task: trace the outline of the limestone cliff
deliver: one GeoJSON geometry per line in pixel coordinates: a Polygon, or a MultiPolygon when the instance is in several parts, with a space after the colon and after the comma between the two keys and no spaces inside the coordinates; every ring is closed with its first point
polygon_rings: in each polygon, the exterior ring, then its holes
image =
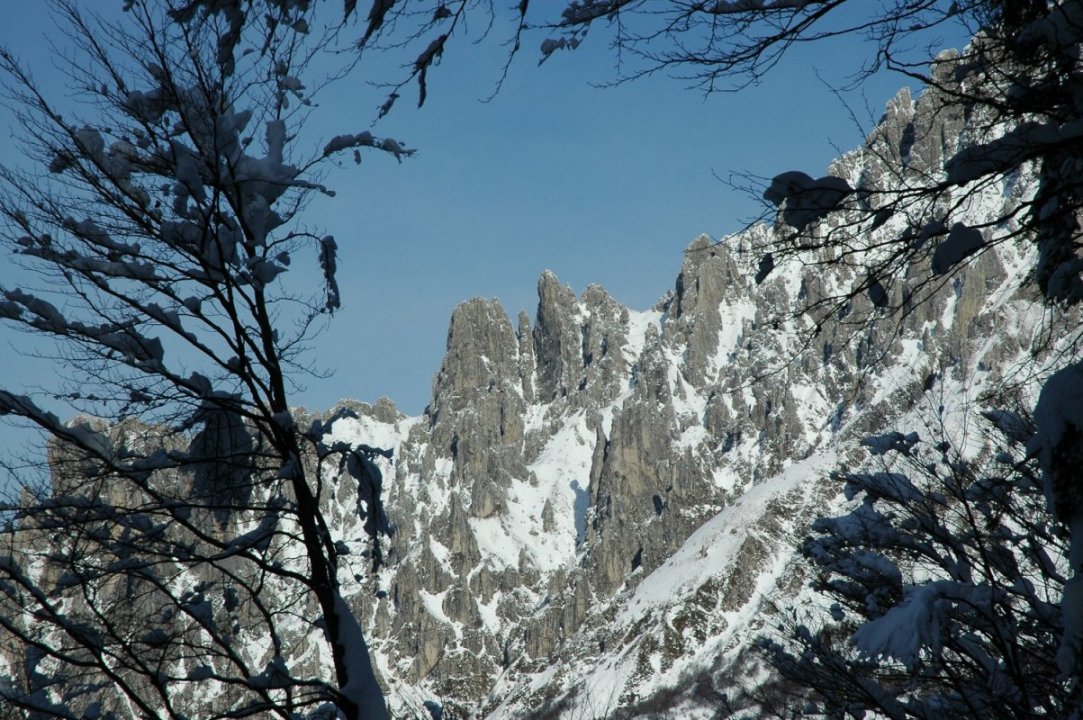
{"type": "MultiPolygon", "coordinates": [[[[471,299],[453,312],[445,356],[424,416],[378,423],[373,417],[342,432],[360,437],[378,424],[394,437],[397,462],[387,469],[388,510],[398,527],[392,566],[359,595],[391,697],[410,708],[426,698],[443,704],[450,716],[545,717],[633,716],[655,698],[677,718],[707,685],[719,689],[738,672],[760,673],[748,646],[776,600],[799,591],[805,581],[792,549],[813,519],[839,500],[828,473],[861,457],[860,437],[931,412],[958,413],[1026,355],[1035,337],[1034,299],[1021,289],[1026,262],[1017,248],[1000,247],[928,292],[928,300],[901,315],[883,312],[864,294],[836,313],[816,317],[794,313],[854,281],[860,270],[851,263],[814,267],[786,264],[758,285],[750,245],[776,229],[761,224],[719,243],[702,236],[687,246],[674,287],[653,309],[633,312],[593,285],[577,296],[550,272],[541,275],[535,321],[520,313],[515,324],[495,301],[471,299]]],[[[866,186],[896,182],[890,172],[931,172],[965,139],[967,128],[960,113],[942,111],[943,98],[930,91],[916,99],[904,90],[892,102],[864,148],[838,159],[831,171],[866,186]]],[[[993,188],[969,212],[978,219],[1014,203],[1019,189],[993,188]]],[[[928,264],[907,270],[915,285],[931,275],[928,264]]],[[[878,232],[899,232],[890,222],[878,232]]]]}
{"type": "MultiPolygon", "coordinates": [[[[339,438],[393,450],[394,462],[382,457],[386,511],[394,526],[384,568],[370,576],[356,484],[329,476],[322,496],[334,539],[347,549],[343,582],[361,618],[392,706],[407,717],[440,706],[444,717],[634,717],[650,711],[687,718],[717,702],[720,692],[768,678],[751,648],[756,635],[807,583],[794,549],[812,520],[845,502],[829,473],[861,459],[863,435],[917,422],[957,425],[1057,330],[1045,325],[1037,301],[1023,288],[1028,260],[1019,248],[1000,245],[955,274],[933,282],[928,261],[910,266],[899,284],[880,290],[906,312],[892,313],[869,292],[802,314],[862,278],[861,262],[824,255],[818,265],[783,264],[759,284],[754,246],[784,233],[778,226],[758,225],[719,242],[700,236],[675,261],[675,285],[652,309],[632,311],[596,285],[578,295],[548,271],[539,278],[536,316],[520,312],[514,322],[496,300],[470,299],[452,312],[445,354],[424,414],[407,418],[389,401],[347,404],[319,417],[339,438]],[[921,303],[903,302],[916,287],[924,293],[921,303]]],[[[935,173],[969,134],[967,119],[934,90],[915,98],[906,90],[893,99],[863,148],[837,159],[830,171],[855,187],[888,188],[914,174],[935,173]]],[[[974,195],[964,210],[975,224],[1016,204],[1034,178],[1021,177],[974,195]]],[[[874,231],[885,237],[904,230],[893,218],[874,231]]],[[[864,211],[878,209],[873,192],[864,211]]],[[[812,233],[830,231],[830,219],[812,233]]]]}

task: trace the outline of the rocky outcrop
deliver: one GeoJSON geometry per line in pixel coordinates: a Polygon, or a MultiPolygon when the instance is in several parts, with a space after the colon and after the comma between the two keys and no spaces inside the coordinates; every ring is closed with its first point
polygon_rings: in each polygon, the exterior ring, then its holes
{"type": "Polygon", "coordinates": [[[912,178],[930,178],[941,174],[945,160],[952,156],[971,130],[967,124],[966,109],[958,100],[964,82],[975,82],[965,74],[958,72],[959,56],[958,51],[951,50],[940,53],[932,68],[934,86],[927,89],[915,100],[909,88],[904,88],[888,102],[884,113],[866,140],[865,148],[845,155],[833,164],[829,174],[854,179],[854,186],[870,189],[869,201],[874,209],[882,199],[876,190],[892,190],[911,182],[912,178]]]}
{"type": "Polygon", "coordinates": [[[542,402],[564,397],[579,386],[579,371],[583,364],[581,320],[574,294],[570,288],[561,285],[554,274],[547,271],[541,277],[538,284],[539,303],[533,334],[537,376],[537,396],[542,402]]]}
{"type": "MultiPolygon", "coordinates": [[[[932,303],[900,321],[887,318],[853,333],[842,318],[823,322],[818,331],[780,309],[815,299],[839,279],[796,267],[758,287],[731,251],[702,237],[689,245],[674,292],[654,311],[638,313],[625,309],[595,285],[577,298],[549,272],[540,280],[538,320],[530,332],[521,313],[517,331],[495,301],[472,300],[454,311],[446,353],[427,413],[403,435],[387,508],[402,531],[395,538],[396,563],[381,580],[391,589],[371,612],[374,643],[399,682],[430,689],[433,696],[460,703],[468,714],[500,704],[491,696],[497,676],[501,694],[522,692],[517,684],[553,668],[593,662],[622,646],[639,659],[627,682],[648,683],[656,657],[677,668],[681,654],[737,627],[724,618],[760,600],[766,569],[830,494],[826,468],[809,487],[779,495],[761,511],[754,531],[745,530],[724,568],[673,610],[666,633],[613,636],[612,617],[645,580],[661,570],[719,513],[740,508],[746,497],[797,461],[914,407],[946,368],[976,363],[976,344],[998,320],[985,299],[1007,279],[1003,263],[991,254],[942,289],[932,303]],[[918,362],[907,356],[915,342],[928,350],[918,362]],[[895,368],[883,358],[905,357],[905,368],[895,368]]],[[[555,698],[571,680],[562,675],[546,688],[555,698]]]]}
{"type": "MultiPolygon", "coordinates": [[[[825,254],[813,266],[784,265],[759,283],[750,247],[785,234],[777,227],[758,225],[721,243],[700,236],[684,251],[674,289],[649,311],[630,311],[597,285],[577,295],[549,271],[540,276],[535,319],[520,310],[514,323],[496,300],[470,299],[452,313],[444,356],[424,415],[409,419],[385,399],[373,405],[352,402],[317,418],[345,440],[394,449],[394,464],[383,460],[385,509],[395,528],[386,551],[388,566],[370,575],[355,483],[330,478],[323,497],[335,536],[347,549],[344,576],[392,702],[415,710],[425,700],[445,706],[448,717],[584,717],[618,710],[634,716],[664,686],[674,699],[697,682],[712,685],[742,671],[761,673],[746,652],[776,593],[791,596],[807,581],[792,549],[813,518],[839,500],[829,472],[861,456],[860,438],[928,405],[943,415],[951,392],[1007,374],[1015,357],[1031,346],[1034,299],[1019,289],[1017,250],[998,246],[952,277],[933,281],[928,261],[916,262],[882,293],[907,312],[894,314],[868,292],[853,293],[846,303],[821,304],[865,280],[861,269],[825,254]],[[920,289],[923,302],[908,306],[902,301],[920,289]]],[[[968,133],[964,115],[947,107],[952,57],[936,68],[945,90],[895,96],[864,148],[838,159],[831,172],[873,192],[862,200],[877,208],[876,189],[891,187],[902,175],[935,172],[968,133]]],[[[990,208],[1017,202],[1017,189],[987,198],[990,208]]]]}
{"type": "MultiPolygon", "coordinates": [[[[897,306],[918,287],[924,302],[893,315],[869,292],[856,293],[845,305],[819,305],[864,279],[850,262],[782,266],[759,284],[750,247],[760,245],[779,229],[759,225],[722,243],[701,236],[687,247],[673,291],[648,312],[629,311],[596,285],[577,295],[548,271],[539,280],[536,319],[520,311],[514,325],[496,301],[470,300],[452,315],[446,354],[426,414],[402,433],[387,508],[401,530],[395,540],[396,563],[377,580],[388,592],[371,610],[373,642],[391,688],[402,682],[470,716],[519,717],[541,707],[546,718],[591,692],[591,682],[613,682],[607,707],[637,708],[663,675],[676,685],[696,657],[717,676],[744,654],[766,592],[796,592],[804,582],[801,568],[786,562],[804,527],[837,496],[828,473],[861,453],[857,439],[929,404],[978,370],[996,377],[1027,342],[1025,324],[1008,325],[1003,319],[1031,301],[1011,280],[1020,262],[1007,248],[986,254],[947,282],[931,283],[928,261],[911,266],[898,284],[882,290],[897,306]],[[667,589],[678,568],[704,568],[697,578],[667,589]]],[[[831,171],[867,188],[890,187],[900,172],[922,174],[937,170],[968,133],[962,113],[945,109],[946,88],[915,98],[905,90],[892,100],[865,148],[838,159],[831,171]]],[[[945,56],[937,71],[947,74],[952,58],[945,56]]]]}

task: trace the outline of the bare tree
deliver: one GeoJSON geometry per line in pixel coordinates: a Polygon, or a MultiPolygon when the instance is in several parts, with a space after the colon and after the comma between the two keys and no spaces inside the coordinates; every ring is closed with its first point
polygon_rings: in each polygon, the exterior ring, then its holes
{"type": "MultiPolygon", "coordinates": [[[[387,525],[379,506],[380,474],[370,459],[380,450],[331,442],[329,421],[298,428],[289,404],[293,377],[306,371],[305,340],[341,302],[335,276],[335,240],[311,229],[300,214],[312,192],[329,192],[317,182],[320,163],[344,151],[379,150],[400,158],[411,151],[365,131],[332,138],[311,158],[296,155],[311,83],[321,81],[310,64],[338,35],[340,17],[326,23],[305,0],[240,3],[126,1],[124,20],[110,23],[85,14],[75,2],[59,0],[55,7],[75,48],[66,68],[88,117],[77,120],[61,112],[11,53],[0,51],[8,100],[19,112],[25,150],[37,169],[0,168],[0,240],[25,269],[26,286],[0,288],[0,315],[6,323],[56,342],[58,387],[33,397],[0,390],[0,413],[36,427],[50,439],[46,478],[9,464],[22,495],[0,508],[0,705],[40,717],[310,717],[383,718],[386,712],[364,639],[339,576],[350,538],[336,537],[320,506],[331,482],[356,482],[361,525],[375,544],[387,525]],[[317,289],[290,282],[291,271],[308,263],[316,270],[317,289]]],[[[378,545],[364,551],[376,561],[378,545]]]]}
{"type": "Polygon", "coordinates": [[[879,463],[837,474],[854,506],[848,514],[817,520],[801,552],[814,565],[814,589],[830,603],[830,617],[823,609],[794,611],[799,617],[784,637],[762,641],[774,666],[787,678],[807,688],[815,701],[805,712],[830,717],[859,716],[867,710],[889,718],[995,718],[1068,717],[1073,707],[1075,688],[1058,670],[1057,649],[1063,629],[1059,605],[1066,581],[1067,539],[1046,509],[1039,464],[1026,458],[1026,440],[1034,431],[1030,420],[1022,414],[1001,410],[987,413],[984,450],[965,459],[953,443],[940,437],[930,444],[916,434],[889,433],[866,440],[879,463]]]}
{"type": "MultiPolygon", "coordinates": [[[[33,288],[3,288],[0,317],[59,343],[72,382],[48,400],[1,393],[0,407],[51,435],[50,482],[9,505],[0,572],[2,638],[8,680],[0,692],[26,710],[65,718],[105,712],[149,717],[214,716],[383,713],[360,631],[337,578],[342,549],[319,511],[327,463],[351,471],[367,501],[364,525],[374,536],[379,529],[378,481],[365,450],[325,442],[327,424],[296,428],[288,404],[289,375],[304,370],[303,342],[320,318],[338,306],[333,240],[305,228],[298,215],[310,193],[323,191],[314,175],[320,160],[371,146],[401,156],[401,144],[363,132],[332,138],[315,158],[290,157],[304,111],[306,63],[325,43],[343,37],[340,25],[319,31],[316,10],[340,5],[299,0],[177,0],[165,3],[128,2],[129,24],[104,29],[61,3],[81,50],[71,75],[102,112],[93,123],[63,117],[11,56],[0,55],[12,98],[22,107],[30,150],[51,176],[3,170],[4,239],[43,281],[33,288]],[[317,260],[325,285],[319,295],[289,291],[288,279],[306,251],[317,260]],[[87,416],[63,423],[53,412],[87,416]]],[[[1022,241],[1036,246],[1033,282],[1052,303],[1075,303],[1083,296],[1078,251],[1080,107],[1076,66],[1083,30],[1081,3],[1028,0],[777,1],[587,0],[541,5],[522,1],[513,11],[513,56],[529,32],[543,32],[542,57],[579,45],[592,25],[611,24],[623,79],[667,70],[710,92],[756,81],[796,45],[848,34],[869,35],[876,50],[855,65],[855,79],[882,66],[919,78],[939,92],[937,113],[965,113],[974,129],[967,143],[946,146],[940,162],[921,163],[903,153],[885,155],[877,177],[785,173],[766,183],[764,196],[783,231],[759,249],[763,278],[780,262],[849,263],[860,269],[852,286],[810,298],[800,312],[835,313],[867,300],[852,320],[856,329],[890,311],[903,315],[961,266],[999,243],[1022,241]],[[980,192],[1032,167],[1040,182],[1007,214],[972,227],[955,219],[980,192]],[[977,35],[960,55],[906,51],[948,23],[962,23],[977,35]]],[[[429,73],[468,14],[493,12],[487,1],[371,2],[363,19],[354,0],[343,0],[340,16],[364,26],[353,35],[361,57],[382,47],[418,47],[380,112],[387,114],[407,82],[415,81],[423,104],[429,73]]],[[[1065,444],[1080,432],[1063,421],[1042,448],[1047,495],[1064,486],[1065,444]]],[[[1059,501],[1058,520],[1079,526],[1083,503],[1059,501]]],[[[1080,659],[1069,636],[1059,669],[1078,676],[1080,659]]]]}

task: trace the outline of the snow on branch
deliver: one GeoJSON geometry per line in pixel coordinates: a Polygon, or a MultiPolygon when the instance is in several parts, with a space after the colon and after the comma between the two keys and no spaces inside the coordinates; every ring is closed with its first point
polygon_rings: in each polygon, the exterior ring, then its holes
{"type": "Polygon", "coordinates": [[[909,454],[912,449],[921,440],[916,432],[912,432],[905,435],[897,431],[893,431],[880,435],[869,436],[862,439],[860,444],[869,448],[874,455],[883,455],[889,452],[899,452],[903,454],[909,454]]]}
{"type": "MultiPolygon", "coordinates": [[[[1079,458],[1081,451],[1078,443],[1083,437],[1083,363],[1071,365],[1056,372],[1044,384],[1034,411],[1034,419],[1037,431],[1028,444],[1029,455],[1037,457],[1043,469],[1046,497],[1050,507],[1060,517],[1066,520],[1077,514],[1083,514],[1083,496],[1078,487],[1079,458]]],[[[1078,541],[1083,549],[1083,537],[1078,541]]]]}
{"type": "Polygon", "coordinates": [[[906,588],[904,600],[879,617],[861,625],[853,634],[853,644],[864,656],[872,659],[891,658],[911,669],[926,655],[936,658],[942,652],[942,637],[951,631],[951,610],[958,604],[979,608],[992,608],[997,590],[985,584],[965,584],[950,580],[937,580],[906,588]]]}
{"type": "Polygon", "coordinates": [[[324,276],[326,292],[326,300],[324,308],[326,312],[332,313],[341,307],[341,299],[336,276],[337,272],[337,244],[333,236],[327,235],[320,240],[319,255],[319,263],[324,276]]]}
{"type": "Polygon", "coordinates": [[[345,657],[348,675],[346,684],[340,688],[340,692],[358,711],[358,717],[374,720],[386,720],[387,714],[385,703],[380,690],[371,661],[367,644],[362,630],[349,606],[340,595],[336,595],[334,609],[339,630],[337,642],[345,657]]]}
{"type": "Polygon", "coordinates": [[[1065,146],[1079,141],[1083,136],[1083,119],[1062,123],[1052,122],[1024,122],[1013,128],[997,139],[987,143],[966,146],[946,161],[944,168],[950,184],[963,185],[994,174],[1010,172],[1029,160],[1041,157],[1057,146],[1065,146]]]}
{"type": "Polygon", "coordinates": [[[939,243],[932,256],[931,268],[934,275],[941,275],[946,273],[969,257],[981,251],[986,244],[984,237],[978,229],[967,226],[961,223],[954,223],[951,228],[946,239],[939,243]]]}
{"type": "Polygon", "coordinates": [[[404,157],[412,156],[416,151],[405,147],[399,142],[390,138],[379,139],[367,131],[356,134],[346,134],[333,137],[323,148],[323,156],[327,157],[348,149],[354,149],[362,147],[369,147],[391,153],[399,162],[404,157]]]}
{"type": "Polygon", "coordinates": [[[782,219],[787,224],[800,231],[804,231],[809,225],[824,218],[837,209],[854,190],[845,179],[833,176],[825,176],[815,180],[801,171],[790,171],[775,176],[763,194],[764,199],[779,207],[782,219]]]}

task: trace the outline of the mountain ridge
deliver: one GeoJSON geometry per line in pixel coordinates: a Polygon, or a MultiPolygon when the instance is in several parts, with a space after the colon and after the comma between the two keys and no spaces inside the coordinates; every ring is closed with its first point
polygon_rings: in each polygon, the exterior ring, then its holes
{"type": "MultiPolygon", "coordinates": [[[[913,222],[897,213],[871,227],[806,207],[800,217],[814,241],[844,230],[862,234],[861,252],[844,252],[828,242],[799,261],[762,266],[759,249],[791,236],[785,224],[757,224],[720,242],[700,235],[684,251],[673,287],[650,310],[630,310],[596,284],[577,294],[549,271],[540,274],[536,315],[509,315],[495,299],[473,298],[451,313],[446,348],[425,412],[407,417],[385,398],[371,405],[346,401],[326,413],[294,412],[293,425],[329,433],[327,447],[388,449],[370,458],[383,472],[383,510],[395,530],[382,546],[384,563],[375,573],[368,520],[380,511],[343,469],[309,457],[338,560],[343,592],[359,619],[392,709],[402,716],[441,718],[727,717],[738,711],[755,718],[758,692],[771,692],[774,680],[755,644],[794,609],[823,610],[796,547],[817,517],[846,511],[849,501],[832,472],[866,463],[876,447],[866,436],[896,430],[941,436],[975,456],[986,451],[969,417],[1010,393],[1032,402],[1036,376],[1057,350],[1058,329],[1079,319],[1072,313],[1051,321],[1027,278],[1035,250],[1027,244],[996,244],[949,273],[938,272],[934,252],[890,280],[870,277],[881,240],[897,239],[913,222]]],[[[829,169],[834,183],[876,190],[926,176],[980,134],[950,102],[949,89],[897,94],[862,148],[843,155],[829,169]]],[[[958,218],[972,226],[1005,213],[1035,190],[1035,173],[1026,170],[1001,182],[960,190],[958,218]]],[[[316,677],[326,668],[312,608],[283,608],[291,663],[316,677]]],[[[239,622],[236,633],[251,668],[287,662],[239,622]]],[[[177,570],[202,606],[219,608],[234,621],[237,602],[224,598],[220,608],[202,594],[216,579],[177,570]]],[[[209,685],[186,685],[194,702],[214,702],[209,685]]],[[[878,211],[878,195],[870,190],[854,215],[878,211]]],[[[183,488],[183,477],[160,478],[183,488]]],[[[159,442],[151,427],[145,442],[159,442]]]]}
{"type": "MultiPolygon", "coordinates": [[[[861,262],[840,262],[827,270],[788,263],[758,285],[751,248],[775,227],[756,225],[719,243],[701,235],[687,247],[674,288],[649,311],[630,311],[594,284],[578,296],[547,270],[539,278],[536,320],[519,311],[515,324],[495,300],[470,299],[452,313],[445,355],[426,411],[417,418],[398,417],[397,464],[387,467],[387,510],[398,525],[390,567],[375,581],[381,591],[355,594],[393,703],[416,708],[421,697],[442,701],[450,716],[507,717],[632,717],[664,692],[670,717],[713,717],[719,697],[769,677],[750,649],[780,603],[805,593],[795,547],[813,519],[846,503],[829,472],[868,457],[861,438],[897,425],[938,422],[960,432],[980,393],[993,390],[1031,354],[1043,311],[1023,281],[1030,265],[1026,249],[1002,245],[982,254],[957,273],[931,281],[928,263],[911,268],[912,281],[928,295],[903,316],[894,316],[866,294],[816,319],[790,309],[813,306],[860,278],[861,262]],[[710,569],[678,579],[683,564],[710,569]]],[[[927,173],[970,137],[961,112],[937,112],[944,100],[932,89],[915,99],[904,89],[891,103],[864,146],[832,163],[831,173],[865,186],[893,182],[891,167],[927,173]]],[[[991,216],[1027,192],[1023,176],[977,194],[962,211],[970,218],[991,216]]],[[[356,439],[391,431],[368,418],[342,433],[356,439]]],[[[901,220],[888,219],[878,233],[901,233],[901,220]]],[[[896,299],[905,288],[883,289],[896,299]]]]}

